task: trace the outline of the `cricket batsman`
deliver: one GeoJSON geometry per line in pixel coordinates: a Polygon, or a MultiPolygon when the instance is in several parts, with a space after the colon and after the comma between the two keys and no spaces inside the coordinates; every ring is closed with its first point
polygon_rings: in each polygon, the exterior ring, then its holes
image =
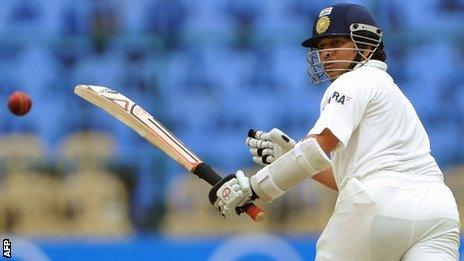
{"type": "Polygon", "coordinates": [[[414,261],[459,260],[460,223],[456,202],[450,189],[444,184],[442,172],[431,154],[429,138],[413,106],[387,72],[386,57],[382,40],[383,33],[372,14],[364,7],[356,4],[336,4],[321,10],[315,19],[311,37],[303,42],[302,46],[308,48],[309,75],[315,83],[330,81],[320,104],[320,116],[305,138],[296,143],[280,130],[274,129],[268,132],[250,131],[246,142],[255,162],[266,165],[250,178],[240,170],[224,179],[211,189],[209,196],[210,201],[225,218],[237,214],[236,208],[259,198],[270,203],[283,195],[291,188],[309,177],[339,192],[334,212],[317,243],[316,260],[351,260],[356,261],[401,260],[414,261]]]}

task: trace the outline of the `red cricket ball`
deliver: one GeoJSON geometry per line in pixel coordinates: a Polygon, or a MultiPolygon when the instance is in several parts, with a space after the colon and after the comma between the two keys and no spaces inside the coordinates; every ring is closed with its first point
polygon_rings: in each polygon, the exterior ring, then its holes
{"type": "Polygon", "coordinates": [[[9,96],[7,105],[8,105],[9,110],[14,114],[18,116],[22,116],[28,113],[31,108],[32,104],[32,102],[29,96],[26,92],[20,91],[15,91],[9,96]]]}

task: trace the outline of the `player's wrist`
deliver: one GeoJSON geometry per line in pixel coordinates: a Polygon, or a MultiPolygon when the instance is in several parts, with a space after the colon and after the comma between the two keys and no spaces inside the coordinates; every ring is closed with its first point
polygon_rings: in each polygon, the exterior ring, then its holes
{"type": "Polygon", "coordinates": [[[267,202],[270,203],[275,199],[281,196],[286,192],[276,185],[271,176],[269,172],[269,167],[267,166],[260,170],[253,176],[250,179],[250,184],[252,189],[258,198],[267,202]]]}

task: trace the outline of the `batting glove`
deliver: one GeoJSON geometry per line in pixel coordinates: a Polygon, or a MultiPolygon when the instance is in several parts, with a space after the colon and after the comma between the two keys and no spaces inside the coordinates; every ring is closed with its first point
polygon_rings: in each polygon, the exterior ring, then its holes
{"type": "Polygon", "coordinates": [[[240,215],[243,211],[240,207],[241,207],[257,198],[253,193],[250,185],[249,178],[244,175],[243,171],[239,170],[235,173],[237,174],[232,174],[226,177],[219,182],[210,190],[209,195],[210,204],[214,205],[219,212],[223,217],[231,217],[236,215],[240,215]]]}
{"type": "Polygon", "coordinates": [[[295,141],[279,129],[275,128],[269,132],[257,131],[250,129],[248,133],[248,138],[246,139],[246,143],[252,156],[255,163],[263,165],[267,165],[273,162],[287,152],[292,149],[295,145],[295,141]]]}

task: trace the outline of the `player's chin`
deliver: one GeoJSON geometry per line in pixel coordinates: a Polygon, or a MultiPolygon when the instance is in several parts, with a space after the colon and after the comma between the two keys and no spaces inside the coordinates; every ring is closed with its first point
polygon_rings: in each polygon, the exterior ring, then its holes
{"type": "Polygon", "coordinates": [[[330,80],[334,80],[339,77],[342,73],[343,72],[337,71],[330,71],[325,73],[327,74],[327,75],[330,80]]]}

